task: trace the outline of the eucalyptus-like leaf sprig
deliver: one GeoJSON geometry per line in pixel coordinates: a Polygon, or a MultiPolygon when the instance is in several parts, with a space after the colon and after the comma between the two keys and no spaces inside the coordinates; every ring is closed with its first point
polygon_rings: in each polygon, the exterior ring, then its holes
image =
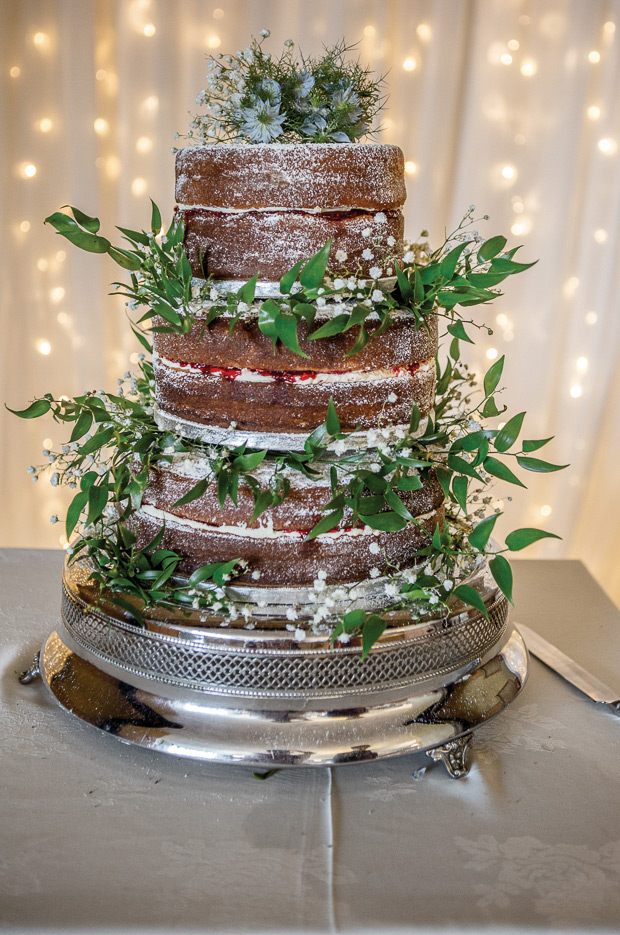
{"type": "Polygon", "coordinates": [[[280,142],[319,142],[344,143],[357,140],[370,132],[373,119],[384,103],[383,78],[376,78],[370,70],[347,56],[356,46],[349,46],[342,40],[325,50],[321,57],[294,56],[292,40],[287,40],[279,57],[263,50],[263,41],[269,37],[269,30],[263,28],[260,39],[253,38],[245,50],[229,55],[207,56],[207,87],[199,92],[195,102],[206,111],[193,117],[186,138],[200,144],[223,142],[268,143],[276,139],[280,142]]]}

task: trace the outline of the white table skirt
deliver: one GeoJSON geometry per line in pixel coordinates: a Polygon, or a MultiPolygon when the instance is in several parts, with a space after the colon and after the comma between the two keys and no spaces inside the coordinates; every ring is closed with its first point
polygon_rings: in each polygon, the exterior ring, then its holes
{"type": "MultiPolygon", "coordinates": [[[[22,686],[17,679],[58,619],[62,554],[35,550],[0,550],[0,639],[2,731],[2,838],[0,842],[0,930],[12,932],[167,932],[354,932],[391,933],[620,931],[620,718],[585,698],[534,659],[527,687],[511,707],[475,734],[470,776],[456,781],[422,755],[337,768],[282,770],[264,782],[253,779],[250,770],[181,760],[126,745],[75,720],[50,702],[40,683],[22,686]],[[411,774],[428,765],[416,780],[411,774]]],[[[537,629],[607,682],[620,688],[620,615],[578,561],[523,561],[516,563],[516,618],[537,629]]]]}

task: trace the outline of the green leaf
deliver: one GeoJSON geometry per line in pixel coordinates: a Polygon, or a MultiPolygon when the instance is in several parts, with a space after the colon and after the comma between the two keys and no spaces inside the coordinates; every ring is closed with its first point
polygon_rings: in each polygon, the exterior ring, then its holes
{"type": "Polygon", "coordinates": [[[495,236],[484,242],[478,250],[478,259],[482,262],[488,261],[502,252],[507,242],[506,238],[502,236],[495,236]]]}
{"type": "Polygon", "coordinates": [[[117,226],[117,229],[128,239],[133,243],[148,247],[150,242],[148,236],[143,232],[139,232],[117,226]]]}
{"type": "Polygon", "coordinates": [[[90,217],[75,207],[68,205],[63,205],[62,208],[70,208],[77,222],[86,230],[95,234],[100,230],[100,222],[98,218],[90,217]]]}
{"type": "Polygon", "coordinates": [[[348,325],[350,316],[346,314],[341,314],[329,319],[321,325],[318,329],[308,336],[308,340],[315,340],[331,336],[336,334],[346,332],[348,325]]]}
{"type": "Polygon", "coordinates": [[[448,456],[448,467],[460,474],[464,474],[479,480],[481,480],[480,476],[473,465],[458,456],[451,453],[448,456]]]}
{"type": "Polygon", "coordinates": [[[483,552],[493,531],[493,528],[500,514],[494,514],[484,519],[478,523],[471,533],[467,537],[473,548],[483,552]]]}
{"type": "Polygon", "coordinates": [[[511,551],[519,551],[533,543],[539,540],[547,537],[561,539],[558,535],[534,528],[521,528],[508,534],[505,541],[507,548],[511,551]]]}
{"type": "Polygon", "coordinates": [[[84,456],[92,453],[104,447],[112,438],[114,434],[114,429],[110,427],[111,428],[99,428],[92,437],[80,447],[79,453],[84,456]]]}
{"type": "Polygon", "coordinates": [[[410,419],[409,424],[409,431],[412,435],[414,433],[418,430],[420,423],[420,418],[421,418],[419,409],[415,403],[412,403],[410,419]]]}
{"type": "Polygon", "coordinates": [[[398,263],[395,264],[398,286],[402,296],[403,300],[407,301],[414,297],[414,289],[407,275],[403,272],[398,263]]]}
{"type": "Polygon", "coordinates": [[[332,243],[331,237],[327,242],[314,256],[309,259],[300,272],[299,279],[303,286],[310,289],[317,288],[323,280],[329,259],[329,255],[332,243]]]}
{"type": "Polygon", "coordinates": [[[438,466],[435,470],[436,475],[445,497],[448,498],[450,493],[450,483],[452,476],[452,471],[442,466],[438,466]]]}
{"type": "Polygon", "coordinates": [[[350,351],[344,356],[348,357],[353,356],[361,351],[367,344],[369,340],[369,335],[364,326],[362,325],[359,329],[358,335],[354,344],[350,351]]]}
{"type": "Polygon", "coordinates": [[[339,509],[331,512],[320,520],[306,536],[304,541],[309,541],[315,538],[319,535],[327,533],[331,531],[337,527],[343,518],[343,509],[339,509]]]}
{"type": "Polygon", "coordinates": [[[459,320],[454,323],[448,326],[448,331],[452,336],[469,343],[475,343],[467,334],[464,327],[463,322],[459,320]]]}
{"type": "Polygon", "coordinates": [[[110,246],[107,252],[116,263],[124,269],[131,271],[136,271],[142,268],[142,261],[135,253],[119,248],[110,245],[110,246]]]}
{"type": "Polygon", "coordinates": [[[522,444],[522,448],[524,452],[532,452],[537,450],[541,448],[553,440],[554,436],[545,439],[537,440],[524,440],[522,444]]]}
{"type": "Polygon", "coordinates": [[[356,609],[350,611],[345,614],[342,621],[344,633],[350,633],[363,626],[366,620],[366,612],[361,609],[356,609]]]}
{"type": "Polygon", "coordinates": [[[301,268],[305,263],[305,259],[302,259],[284,274],[280,281],[280,292],[285,295],[290,293],[292,287],[297,278],[298,275],[301,268]]]}
{"type": "Polygon", "coordinates": [[[152,207],[151,220],[151,230],[154,234],[158,234],[162,229],[162,220],[160,211],[158,207],[152,199],[150,199],[152,207]]]}
{"type": "Polygon", "coordinates": [[[365,524],[376,530],[385,531],[397,531],[402,529],[408,524],[401,516],[394,512],[385,512],[363,517],[365,524]]]}
{"type": "Polygon", "coordinates": [[[210,481],[206,478],[204,478],[199,481],[187,492],[173,504],[173,508],[180,506],[193,501],[201,497],[205,493],[209,486],[210,481]]]}
{"type": "Polygon", "coordinates": [[[379,639],[386,628],[387,624],[382,618],[375,614],[370,614],[363,626],[362,635],[362,654],[361,659],[364,660],[372,647],[379,639]]]}
{"type": "Polygon", "coordinates": [[[460,257],[468,242],[466,241],[453,248],[441,261],[439,265],[439,275],[446,280],[451,280],[453,277],[460,257]]]}
{"type": "Polygon", "coordinates": [[[452,484],[452,491],[459,505],[466,515],[468,511],[467,506],[467,498],[468,478],[461,475],[455,475],[452,484]]]}
{"type": "Polygon", "coordinates": [[[518,485],[525,488],[526,486],[504,463],[492,457],[487,457],[483,463],[483,467],[489,474],[507,482],[518,485]]]}
{"type": "Polygon", "coordinates": [[[418,475],[407,475],[399,478],[396,486],[398,490],[405,491],[414,491],[422,488],[423,484],[422,481],[418,475]]]}
{"type": "Polygon", "coordinates": [[[490,396],[496,388],[501,378],[505,359],[503,354],[498,360],[493,363],[486,373],[483,380],[484,392],[486,397],[490,396]]]}
{"type": "Polygon", "coordinates": [[[490,396],[485,402],[482,411],[482,416],[485,418],[489,418],[497,416],[501,414],[505,410],[499,410],[496,405],[494,398],[490,396]]]}
{"type": "Polygon", "coordinates": [[[51,406],[50,401],[43,399],[38,399],[25,409],[20,411],[13,410],[7,406],[8,411],[22,419],[28,419],[37,418],[46,414],[50,410],[51,406]]]}
{"type": "Polygon", "coordinates": [[[488,619],[488,612],[486,606],[478,592],[475,589],[468,585],[460,585],[454,589],[453,594],[464,603],[478,610],[488,619]]]}
{"type": "Polygon", "coordinates": [[[497,434],[493,441],[494,446],[497,451],[504,452],[508,450],[515,442],[520,432],[525,414],[525,412],[521,412],[510,419],[497,434]]]}
{"type": "Polygon", "coordinates": [[[297,331],[298,321],[294,315],[284,314],[280,314],[276,320],[277,330],[278,337],[287,348],[299,356],[309,359],[309,355],[302,351],[299,345],[297,331]]]}
{"type": "Polygon", "coordinates": [[[564,469],[570,465],[561,465],[553,464],[537,458],[527,457],[517,457],[517,462],[519,466],[527,470],[540,473],[546,473],[558,471],[564,469]]]}
{"type": "Polygon", "coordinates": [[[256,469],[262,462],[267,454],[267,450],[262,450],[252,453],[238,456],[234,459],[233,464],[234,469],[243,472],[249,472],[256,469]]]}
{"type": "Polygon", "coordinates": [[[89,489],[88,494],[88,513],[86,525],[89,525],[100,518],[108,501],[109,489],[107,484],[103,484],[97,485],[93,484],[89,489]]]}
{"type": "Polygon", "coordinates": [[[328,404],[327,413],[325,423],[328,434],[332,436],[338,435],[340,431],[340,421],[337,414],[332,397],[330,396],[328,404]]]}
{"type": "Polygon", "coordinates": [[[406,507],[402,500],[398,496],[397,494],[390,490],[387,490],[384,495],[384,500],[391,509],[407,521],[413,520],[413,516],[406,507]]]}
{"type": "Polygon", "coordinates": [[[79,248],[89,252],[100,254],[108,252],[112,245],[107,239],[82,230],[76,227],[75,230],[61,230],[57,232],[79,248]]]}
{"type": "Polygon", "coordinates": [[[66,538],[70,539],[80,517],[82,511],[86,506],[89,495],[88,491],[80,491],[72,500],[67,511],[65,529],[66,527],[66,538]]]}
{"type": "Polygon", "coordinates": [[[92,424],[93,418],[92,412],[87,410],[82,412],[75,424],[70,438],[70,442],[73,442],[79,439],[88,432],[92,424]]]}
{"type": "Polygon", "coordinates": [[[202,566],[192,573],[188,580],[188,586],[194,587],[203,582],[208,580],[212,580],[217,584],[221,586],[225,584],[223,575],[230,575],[239,559],[234,559],[225,563],[214,563],[204,566],[202,566]]]}
{"type": "Polygon", "coordinates": [[[258,278],[258,274],[256,274],[237,291],[237,296],[241,302],[242,301],[249,305],[253,302],[255,295],[255,289],[258,278]]]}
{"type": "Polygon", "coordinates": [[[512,593],[513,581],[513,576],[511,566],[504,556],[497,554],[489,562],[489,566],[494,579],[503,593],[511,604],[513,603],[512,593]]]}

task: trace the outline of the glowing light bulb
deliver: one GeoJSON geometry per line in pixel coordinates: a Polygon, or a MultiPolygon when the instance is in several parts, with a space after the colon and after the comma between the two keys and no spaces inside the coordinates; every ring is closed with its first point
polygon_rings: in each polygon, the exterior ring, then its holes
{"type": "Polygon", "coordinates": [[[588,358],[582,356],[577,359],[576,364],[578,371],[584,373],[587,371],[589,363],[588,358]]]}
{"type": "Polygon", "coordinates": [[[416,32],[418,36],[421,40],[426,42],[430,40],[432,36],[432,31],[430,26],[425,23],[420,23],[416,28],[416,32]]]}
{"type": "Polygon", "coordinates": [[[576,384],[571,387],[570,392],[570,396],[573,398],[578,398],[582,395],[583,389],[579,384],[576,384]]]}
{"type": "Polygon", "coordinates": [[[486,353],[486,357],[490,360],[495,360],[498,356],[498,350],[492,347],[487,349],[486,353]]]}
{"type": "Polygon", "coordinates": [[[522,216],[518,221],[515,221],[511,227],[511,233],[516,236],[522,236],[530,233],[532,228],[532,223],[530,219],[522,216]]]}
{"type": "Polygon", "coordinates": [[[65,294],[65,289],[60,286],[53,288],[50,292],[50,298],[52,302],[56,304],[60,302],[64,298],[65,294]]]}
{"type": "Polygon", "coordinates": [[[596,63],[600,62],[600,57],[601,57],[599,52],[595,50],[593,50],[588,53],[588,60],[592,63],[596,63]]]}
{"type": "Polygon", "coordinates": [[[537,71],[537,65],[535,61],[530,59],[527,59],[522,62],[520,69],[522,75],[528,77],[533,76],[537,71]]]}
{"type": "Polygon", "coordinates": [[[44,133],[48,133],[52,128],[53,125],[51,119],[47,118],[44,118],[39,121],[38,126],[39,130],[44,133]]]}
{"type": "Polygon", "coordinates": [[[219,19],[223,18],[225,14],[223,9],[219,8],[215,8],[213,12],[213,18],[218,19],[219,19]]]}
{"type": "Polygon", "coordinates": [[[145,99],[142,103],[142,108],[146,113],[154,114],[158,112],[159,106],[159,98],[155,95],[151,95],[145,99]]]}
{"type": "Polygon", "coordinates": [[[147,189],[147,183],[145,179],[141,177],[137,177],[132,180],[131,186],[131,191],[134,196],[139,197],[145,194],[147,189]]]}
{"type": "Polygon", "coordinates": [[[51,347],[50,343],[46,340],[40,340],[37,345],[37,350],[41,355],[46,356],[51,353],[51,347]]]}
{"type": "Polygon", "coordinates": [[[519,41],[515,39],[510,39],[507,44],[508,48],[512,51],[515,51],[519,49],[520,45],[519,41]]]}
{"type": "Polygon", "coordinates": [[[139,138],[136,142],[136,149],[140,154],[145,154],[151,151],[153,147],[153,140],[149,137],[144,136],[139,138]]]}
{"type": "Polygon", "coordinates": [[[66,259],[66,252],[63,250],[61,250],[56,253],[56,259],[59,263],[62,262],[66,259]]]}
{"type": "Polygon", "coordinates": [[[603,244],[607,241],[608,237],[608,232],[604,229],[600,228],[594,231],[594,240],[599,244],[603,244]]]}
{"type": "Polygon", "coordinates": [[[114,155],[110,155],[105,161],[105,170],[108,177],[113,180],[117,179],[120,174],[120,159],[114,155]]]}
{"type": "Polygon", "coordinates": [[[598,316],[596,312],[592,311],[588,311],[585,316],[585,320],[586,324],[592,326],[596,324],[598,320],[598,316]]]}
{"type": "Polygon", "coordinates": [[[94,121],[93,125],[95,132],[99,135],[106,135],[109,130],[109,126],[108,121],[103,118],[98,118],[94,121]]]}
{"type": "Polygon", "coordinates": [[[376,33],[376,28],[372,25],[368,25],[364,28],[363,32],[366,37],[370,38],[374,37],[376,33]]]}
{"type": "Polygon", "coordinates": [[[604,138],[598,141],[598,147],[600,151],[606,154],[612,154],[616,152],[617,148],[616,141],[610,138],[604,138]]]}
{"type": "Polygon", "coordinates": [[[595,105],[588,107],[586,112],[588,117],[593,120],[598,119],[601,115],[601,108],[595,105]]]}
{"type": "Polygon", "coordinates": [[[500,58],[500,62],[504,65],[509,65],[511,64],[513,60],[512,56],[508,53],[503,53],[500,58]]]}
{"type": "Polygon", "coordinates": [[[34,164],[30,163],[24,163],[21,168],[21,173],[24,178],[33,178],[37,172],[37,168],[34,164]]]}
{"type": "Polygon", "coordinates": [[[417,164],[414,161],[406,160],[404,166],[406,174],[411,175],[415,175],[418,170],[417,164]]]}
{"type": "Polygon", "coordinates": [[[29,221],[26,220],[21,222],[19,226],[21,231],[26,234],[30,229],[31,226],[29,221]]]}
{"type": "Polygon", "coordinates": [[[501,173],[502,177],[508,180],[512,179],[516,177],[516,170],[512,165],[507,165],[502,168],[501,173]]]}
{"type": "Polygon", "coordinates": [[[66,326],[71,323],[71,319],[70,315],[63,311],[62,311],[57,314],[57,320],[60,325],[66,326]]]}
{"type": "Polygon", "coordinates": [[[98,69],[95,74],[95,76],[96,80],[100,82],[105,80],[107,76],[107,73],[105,69],[98,69]]]}
{"type": "Polygon", "coordinates": [[[503,313],[499,313],[495,318],[496,322],[500,327],[504,327],[508,325],[509,321],[508,316],[503,313]]]}
{"type": "Polygon", "coordinates": [[[575,294],[578,288],[579,284],[579,279],[574,276],[568,278],[565,283],[563,289],[564,295],[568,298],[572,298],[575,294]]]}
{"type": "Polygon", "coordinates": [[[15,78],[19,77],[21,73],[21,69],[17,66],[12,66],[9,71],[9,73],[10,77],[15,78]]]}
{"type": "Polygon", "coordinates": [[[33,41],[34,45],[38,48],[42,48],[46,46],[49,41],[49,37],[46,33],[42,32],[36,32],[33,37],[33,41]]]}
{"type": "Polygon", "coordinates": [[[44,272],[48,270],[49,264],[47,258],[42,257],[37,260],[37,267],[39,271],[44,272]]]}
{"type": "Polygon", "coordinates": [[[221,44],[221,38],[215,34],[211,34],[207,40],[207,46],[212,49],[218,48],[221,44]]]}
{"type": "Polygon", "coordinates": [[[616,27],[614,21],[607,21],[603,27],[604,32],[608,35],[614,35],[616,27]]]}
{"type": "Polygon", "coordinates": [[[548,517],[552,512],[552,508],[551,506],[546,504],[547,505],[543,505],[540,509],[540,514],[545,517],[548,517]]]}
{"type": "Polygon", "coordinates": [[[143,33],[145,37],[150,37],[154,36],[156,32],[156,28],[154,24],[150,23],[143,26],[143,33]]]}
{"type": "Polygon", "coordinates": [[[514,196],[512,199],[512,208],[515,213],[519,214],[524,211],[525,207],[522,201],[519,196],[514,196]]]}
{"type": "Polygon", "coordinates": [[[417,66],[417,62],[415,58],[411,57],[407,57],[402,64],[403,69],[410,72],[415,70],[417,66]]]}

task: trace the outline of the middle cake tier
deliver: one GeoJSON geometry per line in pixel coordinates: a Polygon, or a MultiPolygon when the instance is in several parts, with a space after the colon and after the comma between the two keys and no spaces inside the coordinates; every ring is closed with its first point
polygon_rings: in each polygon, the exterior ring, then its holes
{"type": "Polygon", "coordinates": [[[259,330],[257,310],[250,309],[236,325],[231,337],[227,317],[220,318],[207,327],[199,319],[187,335],[156,333],[154,338],[157,415],[161,427],[176,428],[181,434],[208,438],[208,428],[231,430],[237,433],[258,433],[261,437],[256,446],[264,446],[263,435],[281,435],[302,440],[325,420],[329,398],[333,399],[343,433],[408,425],[414,402],[423,417],[432,410],[436,375],[434,358],[437,347],[437,320],[431,316],[424,327],[417,326],[413,315],[396,311],[392,325],[375,341],[371,336],[381,322],[368,321],[369,343],[361,352],[348,357],[356,337],[351,331],[314,341],[308,339],[305,321],[299,324],[300,347],[309,357],[304,359],[280,344],[274,349],[272,340],[259,330]]]}
{"type": "MultiPolygon", "coordinates": [[[[138,532],[138,546],[146,545],[164,527],[161,547],[175,550],[182,558],[178,571],[188,574],[202,565],[237,558],[245,560],[245,567],[234,581],[262,587],[307,587],[320,578],[327,584],[347,584],[366,580],[410,567],[415,563],[415,553],[427,544],[437,525],[443,522],[443,492],[432,470],[420,478],[419,489],[398,494],[413,519],[401,528],[388,531],[371,528],[361,515],[357,520],[348,506],[334,527],[310,540],[307,533],[330,512],[324,509],[332,497],[329,463],[314,465],[315,477],[308,477],[300,471],[266,460],[251,474],[263,489],[273,488],[275,475],[288,483],[288,493],[281,503],[266,510],[253,521],[254,501],[251,488],[241,475],[236,493],[237,504],[228,499],[219,504],[217,479],[213,477],[207,456],[193,451],[188,454],[176,454],[170,464],[160,463],[152,467],[142,504],[131,522],[138,532]],[[210,481],[200,496],[189,502],[178,504],[203,478],[210,481]]],[[[362,510],[376,509],[376,498],[368,492],[362,503],[362,510]]],[[[346,469],[338,468],[339,483],[346,482],[346,469]]]]}

